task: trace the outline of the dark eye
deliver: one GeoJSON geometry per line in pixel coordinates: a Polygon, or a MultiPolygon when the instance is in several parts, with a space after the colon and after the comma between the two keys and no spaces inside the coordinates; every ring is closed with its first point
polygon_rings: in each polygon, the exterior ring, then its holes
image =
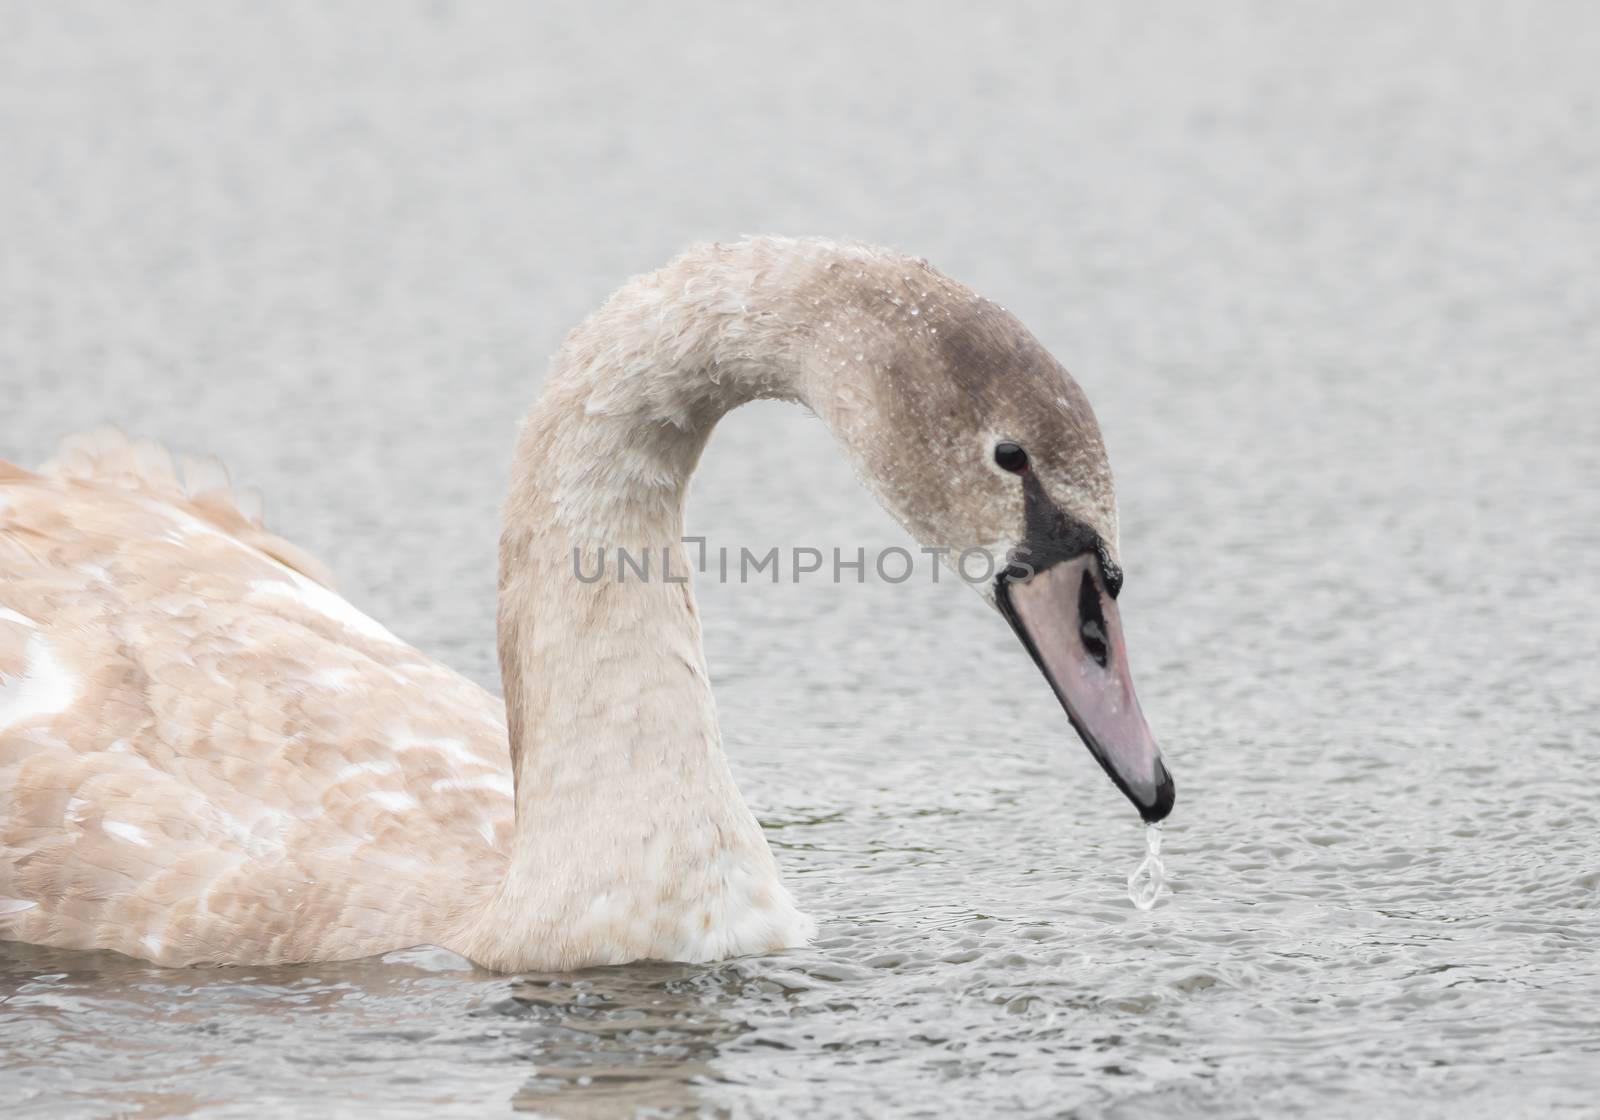
{"type": "Polygon", "coordinates": [[[1027,470],[1029,463],[1026,451],[1017,443],[1009,441],[1002,441],[995,446],[994,453],[995,462],[1003,469],[1013,473],[1021,474],[1027,470]]]}

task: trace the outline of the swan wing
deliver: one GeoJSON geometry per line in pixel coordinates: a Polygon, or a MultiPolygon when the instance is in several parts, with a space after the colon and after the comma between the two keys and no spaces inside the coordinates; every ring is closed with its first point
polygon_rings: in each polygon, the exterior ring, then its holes
{"type": "Polygon", "coordinates": [[[440,938],[494,886],[510,842],[512,791],[502,704],[489,693],[409,646],[333,591],[324,565],[268,530],[218,468],[201,463],[180,474],[164,450],[100,431],[71,441],[37,474],[0,462],[0,937],[78,949],[110,949],[172,965],[202,961],[256,963],[365,955],[440,938]]]}

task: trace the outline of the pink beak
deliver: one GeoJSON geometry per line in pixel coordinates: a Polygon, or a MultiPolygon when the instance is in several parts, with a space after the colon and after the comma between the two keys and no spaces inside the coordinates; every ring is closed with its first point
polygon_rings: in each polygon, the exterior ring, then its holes
{"type": "Polygon", "coordinates": [[[1025,581],[1006,581],[998,589],[1001,608],[1046,676],[1082,741],[1147,822],[1159,821],[1171,813],[1176,788],[1140,708],[1132,682],[1116,601],[1107,593],[1097,555],[1089,552],[1048,566],[1025,581]]]}

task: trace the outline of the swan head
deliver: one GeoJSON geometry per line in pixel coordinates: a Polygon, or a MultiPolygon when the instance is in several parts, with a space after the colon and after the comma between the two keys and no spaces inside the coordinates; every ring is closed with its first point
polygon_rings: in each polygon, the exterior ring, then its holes
{"type": "Polygon", "coordinates": [[[828,261],[810,298],[814,327],[808,344],[809,404],[831,425],[869,489],[924,547],[936,550],[1004,616],[1049,682],[1081,740],[1146,821],[1161,821],[1173,807],[1175,787],[1135,695],[1117,602],[1122,586],[1115,491],[1103,440],[1087,397],[1066,370],[1011,313],[918,261],[862,248],[828,261]]]}

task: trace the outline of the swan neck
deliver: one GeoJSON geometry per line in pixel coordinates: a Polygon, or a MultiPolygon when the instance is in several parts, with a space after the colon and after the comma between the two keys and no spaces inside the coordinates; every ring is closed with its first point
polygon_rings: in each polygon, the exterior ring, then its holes
{"type": "Polygon", "coordinates": [[[734,785],[721,746],[683,539],[686,489],[712,429],[725,412],[757,397],[801,398],[792,321],[763,291],[758,269],[716,256],[633,280],[568,337],[520,434],[504,518],[500,560],[499,648],[515,784],[516,824],[510,863],[499,892],[469,943],[473,959],[522,968],[532,959],[547,964],[550,939],[574,946],[569,964],[602,961],[575,948],[587,942],[622,961],[640,956],[703,959],[796,943],[805,922],[790,902],[758,824],[734,785]]]}
{"type": "Polygon", "coordinates": [[[501,541],[499,634],[502,673],[511,720],[513,763],[519,778],[530,757],[553,748],[539,729],[552,727],[551,715],[609,692],[625,693],[636,685],[651,655],[684,663],[692,679],[678,690],[685,696],[703,686],[704,666],[684,539],[684,510],[689,484],[713,428],[728,411],[759,398],[805,401],[803,314],[794,305],[804,260],[776,268],[750,258],[757,246],[710,247],[629,282],[569,335],[554,360],[540,399],[523,424],[513,466],[501,541]],[[545,685],[554,664],[570,665],[574,654],[597,670],[603,653],[619,657],[610,672],[593,674],[577,693],[555,694],[545,685]],[[620,647],[616,636],[635,621],[628,647],[620,647]]]}

